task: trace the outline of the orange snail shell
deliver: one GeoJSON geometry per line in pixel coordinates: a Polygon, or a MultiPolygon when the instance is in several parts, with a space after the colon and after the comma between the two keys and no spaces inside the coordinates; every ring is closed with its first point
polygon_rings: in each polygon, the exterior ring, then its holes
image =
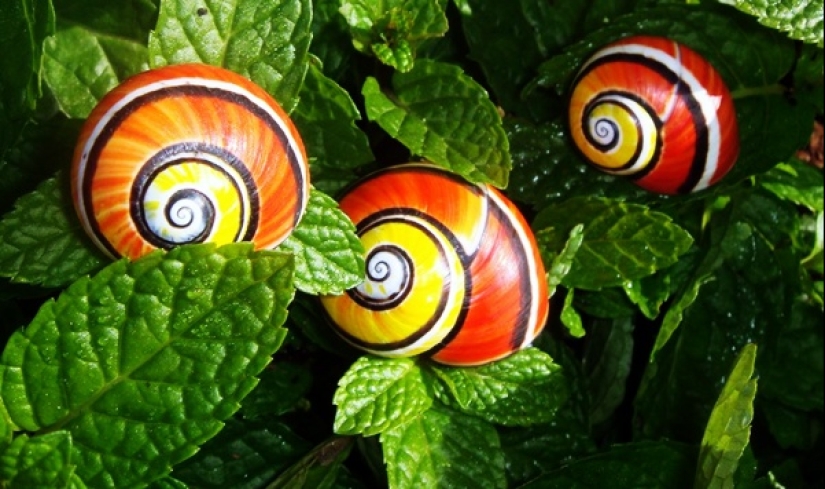
{"type": "Polygon", "coordinates": [[[169,248],[183,243],[253,241],[257,249],[275,247],[288,236],[304,214],[309,194],[309,179],[306,154],[299,134],[284,110],[262,88],[237,73],[213,66],[191,64],[168,66],[134,75],[106,95],[93,110],[81,131],[72,166],[72,195],[81,223],[96,245],[110,255],[136,258],[156,248],[169,248]]]}
{"type": "Polygon", "coordinates": [[[497,190],[487,185],[473,185],[448,171],[430,165],[411,164],[388,168],[368,176],[350,189],[340,201],[340,207],[353,221],[366,250],[367,278],[364,283],[342,295],[321,297],[322,303],[336,330],[345,339],[357,347],[381,356],[403,357],[426,353],[437,362],[453,365],[478,365],[500,359],[530,344],[544,327],[549,312],[549,301],[544,269],[533,234],[516,207],[497,190]]]}
{"type": "Polygon", "coordinates": [[[630,177],[641,187],[649,191],[666,194],[682,194],[702,190],[718,182],[732,167],[739,154],[738,126],[731,96],[721,77],[711,64],[694,51],[683,45],[664,38],[645,36],[634,36],[611,44],[596,52],[583,66],[574,82],[569,109],[569,123],[574,141],[583,154],[596,168],[611,174],[630,177]]]}

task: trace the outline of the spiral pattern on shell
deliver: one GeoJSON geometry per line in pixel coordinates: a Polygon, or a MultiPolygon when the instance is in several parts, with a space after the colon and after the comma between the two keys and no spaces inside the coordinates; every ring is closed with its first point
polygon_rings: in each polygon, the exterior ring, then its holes
{"type": "Polygon", "coordinates": [[[583,65],[573,85],[569,109],[569,124],[574,142],[588,160],[597,168],[607,173],[632,178],[637,185],[650,191],[666,194],[681,194],[702,190],[716,183],[731,169],[739,153],[738,127],[732,98],[720,75],[704,58],[686,46],[667,39],[647,36],[634,36],[611,44],[599,50],[583,65]]]}
{"type": "Polygon", "coordinates": [[[240,75],[218,67],[191,64],[169,66],[134,75],[106,95],[93,110],[83,128],[76,148],[72,171],[72,191],[75,207],[85,230],[98,247],[111,256],[136,258],[156,248],[167,249],[184,243],[252,241],[257,249],[276,247],[299,222],[307,205],[309,190],[307,159],[300,135],[283,109],[260,87],[240,75]]]}
{"type": "Polygon", "coordinates": [[[409,164],[389,168],[370,175],[349,189],[340,201],[341,209],[352,219],[366,251],[366,278],[362,284],[339,296],[323,296],[321,301],[336,331],[352,345],[378,355],[401,358],[426,353],[437,362],[454,365],[479,365],[499,359],[529,345],[544,327],[550,307],[543,267],[532,232],[515,206],[495,189],[486,185],[473,185],[448,171],[427,164],[409,164]]]}

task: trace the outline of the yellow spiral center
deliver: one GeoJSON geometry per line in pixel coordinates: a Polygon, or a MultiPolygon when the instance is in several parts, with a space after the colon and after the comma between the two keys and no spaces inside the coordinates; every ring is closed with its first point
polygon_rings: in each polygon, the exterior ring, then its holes
{"type": "Polygon", "coordinates": [[[425,352],[443,340],[457,323],[467,291],[465,272],[456,244],[435,225],[417,216],[401,215],[380,218],[362,229],[360,236],[366,250],[366,279],[360,286],[344,295],[322,297],[322,301],[331,319],[349,340],[366,349],[389,356],[410,356],[425,352]]]}
{"type": "Polygon", "coordinates": [[[661,144],[659,126],[653,109],[633,95],[619,92],[606,92],[599,95],[583,107],[578,129],[573,131],[573,138],[586,157],[596,166],[609,173],[629,175],[641,171],[657,159],[661,144]]]}

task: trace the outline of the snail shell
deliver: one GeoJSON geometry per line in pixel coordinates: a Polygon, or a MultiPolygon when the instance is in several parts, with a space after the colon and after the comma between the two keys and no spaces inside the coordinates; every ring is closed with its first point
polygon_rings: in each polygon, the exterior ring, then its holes
{"type": "Polygon", "coordinates": [[[502,358],[530,344],[544,327],[549,311],[548,293],[543,265],[532,232],[515,206],[494,188],[486,185],[474,185],[447,171],[431,165],[409,164],[390,168],[370,175],[348,190],[340,202],[341,209],[353,220],[366,251],[366,280],[343,295],[322,297],[322,303],[333,325],[342,337],[357,347],[381,356],[402,357],[426,353],[437,362],[453,365],[479,365],[502,358]]]}
{"type": "Polygon", "coordinates": [[[309,192],[307,160],[302,140],[286,113],[262,88],[236,73],[212,66],[190,64],[169,66],[145,72],[128,79],[105,96],[93,110],[81,131],[72,166],[72,193],[76,210],[84,228],[96,245],[111,256],[136,258],[156,248],[167,249],[183,243],[252,241],[258,249],[276,247],[300,221],[307,204],[309,192]]]}
{"type": "Polygon", "coordinates": [[[569,122],[574,142],[585,156],[596,168],[611,174],[630,177],[641,187],[649,191],[666,194],[682,194],[702,190],[716,183],[731,169],[739,153],[738,127],[732,98],[720,75],[707,61],[694,51],[674,41],[659,37],[635,36],[611,44],[596,52],[583,66],[574,82],[569,109],[569,122]]]}

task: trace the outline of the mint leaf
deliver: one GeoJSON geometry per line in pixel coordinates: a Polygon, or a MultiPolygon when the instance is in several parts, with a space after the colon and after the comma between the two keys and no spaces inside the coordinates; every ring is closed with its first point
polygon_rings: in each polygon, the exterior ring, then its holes
{"type": "Polygon", "coordinates": [[[304,398],[312,383],[312,375],[305,364],[283,360],[279,360],[269,365],[260,375],[260,382],[250,394],[244,399],[240,413],[245,419],[257,419],[269,416],[279,416],[300,409],[308,403],[304,398]]]}
{"type": "Polygon", "coordinates": [[[364,355],[354,363],[340,380],[333,401],[337,408],[334,425],[334,432],[340,434],[360,434],[368,436],[380,433],[404,423],[417,416],[428,409],[432,403],[422,370],[413,358],[386,359],[364,355]]]}
{"type": "Polygon", "coordinates": [[[182,482],[178,480],[168,476],[156,480],[151,483],[148,487],[151,489],[188,489],[189,486],[182,482]]]}
{"type": "Polygon", "coordinates": [[[231,417],[220,432],[208,442],[191,458],[176,466],[173,473],[175,478],[193,487],[208,488],[218,488],[249,489],[264,487],[270,480],[296,460],[312,446],[300,437],[281,421],[241,421],[231,417]]]}
{"type": "Polygon", "coordinates": [[[634,347],[633,322],[628,318],[623,319],[594,321],[591,327],[582,362],[582,366],[587,377],[587,384],[590,400],[590,419],[593,424],[598,424],[607,420],[625,398],[627,381],[630,373],[634,347]]]}
{"type": "Polygon", "coordinates": [[[6,153],[16,142],[28,120],[33,114],[37,101],[41,96],[40,67],[42,52],[42,43],[54,30],[54,13],[51,2],[34,0],[8,0],[0,3],[0,44],[6,52],[0,59],[0,162],[5,161],[6,153]]]}
{"type": "Polygon", "coordinates": [[[573,304],[574,293],[575,289],[570,288],[565,296],[560,317],[561,322],[567,329],[571,336],[578,338],[584,337],[585,333],[581,317],[574,307],[573,304]]]}
{"type": "Polygon", "coordinates": [[[390,486],[394,488],[449,487],[502,488],[506,485],[504,474],[504,460],[498,436],[494,428],[480,419],[441,408],[435,408],[426,411],[405,423],[383,432],[380,437],[390,486]]]}
{"type": "Polygon", "coordinates": [[[449,27],[442,3],[438,0],[388,0],[380,2],[365,0],[341,0],[340,11],[349,27],[353,45],[361,52],[373,54],[382,62],[402,72],[408,71],[413,67],[416,46],[426,39],[443,36],[449,27]]]}
{"type": "Polygon", "coordinates": [[[68,185],[63,174],[44,182],[33,192],[20,198],[15,209],[0,220],[0,275],[11,278],[15,281],[37,284],[47,287],[58,287],[65,286],[82,276],[100,269],[111,260],[101,254],[87,238],[69,200],[68,185]]]}
{"type": "Polygon", "coordinates": [[[353,446],[355,439],[351,437],[331,437],[318,445],[296,463],[283,472],[277,479],[267,486],[267,489],[277,489],[282,488],[299,489],[303,488],[312,489],[319,489],[332,488],[339,475],[345,473],[342,467],[343,462],[348,456],[353,446]]]}
{"type": "Polygon", "coordinates": [[[45,180],[55,175],[56,171],[67,168],[67,162],[71,161],[80,128],[80,121],[68,119],[58,114],[47,121],[39,121],[26,124],[13,147],[6,152],[5,159],[0,160],[0,212],[11,211],[14,201],[23,195],[32,191],[45,180]]]}
{"type": "Polygon", "coordinates": [[[516,487],[544,473],[553,471],[578,458],[596,451],[596,445],[588,433],[588,427],[574,417],[568,409],[563,409],[552,422],[523,428],[514,428],[499,430],[502,448],[504,450],[509,487],[516,487]]]}
{"type": "Polygon", "coordinates": [[[530,489],[582,489],[600,487],[629,487],[641,489],[653,489],[685,487],[685,482],[692,479],[696,456],[693,447],[670,442],[637,442],[623,445],[616,445],[600,453],[569,462],[557,470],[544,474],[519,487],[530,489]]]}
{"type": "Polygon", "coordinates": [[[344,18],[339,11],[341,4],[340,0],[315,0],[313,4],[312,32],[313,36],[309,51],[319,58],[322,63],[325,74],[338,81],[342,80],[343,74],[351,68],[350,62],[356,53],[351,41],[349,29],[344,18]]]}
{"type": "Polygon", "coordinates": [[[477,367],[453,367],[431,366],[433,371],[443,383],[444,387],[435,391],[442,402],[468,414],[475,415],[490,422],[511,426],[525,426],[549,421],[554,418],[557,410],[569,398],[566,381],[559,367],[548,354],[536,348],[527,348],[499,361],[477,367]]]}
{"type": "Polygon", "coordinates": [[[12,334],[0,360],[0,394],[14,424],[27,431],[69,430],[73,440],[72,460],[77,464],[77,474],[90,486],[137,486],[168,474],[172,465],[188,457],[221,429],[222,421],[235,412],[285,337],[286,307],[292,298],[293,257],[272,251],[253,252],[250,243],[216,247],[212,245],[186,245],[167,252],[155,252],[133,262],[119,260],[91,278],[81,278],[54,300],[45,303],[29,326],[12,334]]]}
{"type": "MultiPolygon", "coordinates": [[[[650,276],[637,280],[624,283],[622,287],[628,299],[638,306],[640,311],[649,319],[655,319],[659,314],[661,308],[669,298],[683,287],[690,278],[695,268],[698,257],[698,249],[694,245],[675,264],[650,276]]],[[[673,309],[673,303],[668,311],[673,309]]],[[[672,321],[673,317],[668,320],[672,321]]]]}
{"type": "Polygon", "coordinates": [[[70,118],[85,119],[101,98],[125,78],[148,68],[148,54],[143,40],[138,41],[124,38],[115,34],[109,34],[92,30],[90,27],[76,24],[58,23],[57,32],[46,41],[43,66],[43,76],[55,97],[61,111],[70,118]]]}
{"type": "Polygon", "coordinates": [[[333,169],[351,169],[374,161],[367,137],[354,123],[362,118],[358,110],[349,94],[335,82],[325,76],[317,66],[311,64],[300,93],[300,102],[292,117],[300,132],[312,164],[333,169]]]}
{"type": "Polygon", "coordinates": [[[461,23],[469,49],[469,56],[480,65],[486,80],[493,92],[496,102],[509,112],[539,120],[546,120],[563,107],[562,100],[544,91],[531,91],[527,97],[523,97],[523,89],[532,78],[538,65],[548,57],[549,53],[539,40],[542,36],[536,32],[534,25],[548,19],[532,18],[533,10],[542,10],[553,13],[558,22],[552,21],[548,23],[546,32],[557,32],[561,42],[555,46],[564,45],[566,29],[562,25],[573,26],[576,22],[565,15],[569,9],[576,9],[586,6],[588,2],[567,2],[550,5],[542,2],[467,0],[463,2],[461,23]]]}
{"type": "Polygon", "coordinates": [[[740,458],[749,442],[751,426],[754,414],[753,402],[756,396],[757,382],[754,377],[757,349],[756,344],[748,344],[743,347],[711,413],[702,440],[694,486],[696,489],[705,488],[715,489],[733,487],[733,479],[740,458]]]}
{"type": "Polygon", "coordinates": [[[735,6],[739,10],[754,16],[764,25],[787,33],[791,38],[818,45],[821,49],[823,45],[823,20],[822,16],[823,4],[822,0],[796,0],[792,2],[768,2],[757,0],[720,0],[720,2],[735,6]]]}
{"type": "MultiPolygon", "coordinates": [[[[793,319],[794,304],[804,297],[799,258],[786,246],[775,246],[753,225],[744,219],[750,212],[747,208],[752,202],[748,194],[762,192],[757,188],[734,198],[724,210],[716,212],[706,225],[707,238],[702,244],[704,257],[686,287],[687,292],[698,289],[692,305],[683,310],[684,319],[663,345],[660,332],[645,371],[635,402],[639,436],[675,438],[698,443],[716,399],[715,393],[722,390],[737,351],[750,342],[762,345],[767,348],[783,340],[785,323],[800,324],[800,329],[810,330],[816,319],[821,320],[821,312],[810,316],[805,312],[793,319]],[[706,282],[699,288],[695,287],[698,282],[706,282]]],[[[788,362],[798,359],[822,366],[822,360],[812,360],[817,342],[812,342],[805,350],[778,357],[760,350],[761,363],[774,356],[771,364],[760,365],[760,392],[768,375],[772,376],[774,387],[782,386],[779,391],[792,392],[811,407],[815,402],[810,394],[822,391],[821,380],[814,389],[813,378],[822,375],[801,369],[792,377],[783,370],[788,362]]]]}
{"type": "Polygon", "coordinates": [[[825,332],[817,326],[823,322],[823,309],[821,304],[817,304],[801,290],[793,299],[788,311],[777,321],[771,340],[760,347],[759,370],[759,388],[760,398],[769,398],[792,408],[808,412],[820,411],[825,403],[825,389],[821,381],[825,367],[825,359],[821,353],[825,345],[825,332]]]}
{"type": "Polygon", "coordinates": [[[667,215],[653,211],[642,205],[622,203],[603,199],[574,198],[560,204],[547,207],[539,213],[531,226],[540,232],[545,229],[543,236],[544,245],[551,249],[559,249],[569,233],[577,224],[584,224],[584,237],[570,270],[562,281],[565,286],[595,290],[622,284],[626,281],[642,278],[671,265],[686,251],[692,242],[691,236],[671,220],[667,215]]]}
{"type": "Polygon", "coordinates": [[[256,0],[215,0],[207,4],[194,0],[171,0],[162,2],[157,25],[149,39],[150,66],[154,67],[191,62],[221,66],[246,76],[269,92],[288,113],[298,104],[298,94],[307,69],[307,55],[311,37],[311,2],[307,0],[274,0],[262,4],[256,0]]]}
{"type": "Polygon", "coordinates": [[[512,166],[507,138],[502,126],[501,118],[483,88],[463,73],[460,67],[428,60],[420,60],[409,73],[397,73],[392,77],[393,94],[384,94],[376,79],[369,77],[363,85],[367,116],[371,120],[378,123],[386,132],[406,146],[411,152],[457,173],[474,182],[487,182],[502,188],[507,186],[509,173],[512,166]]]}
{"type": "Polygon", "coordinates": [[[619,319],[633,316],[637,313],[637,309],[620,287],[612,287],[597,291],[599,292],[578,289],[575,298],[575,305],[577,309],[587,314],[598,318],[619,319]]]}
{"type": "Polygon", "coordinates": [[[557,286],[561,283],[572,267],[576,255],[584,239],[583,224],[579,224],[570,230],[569,236],[562,249],[557,253],[549,246],[552,246],[554,237],[554,231],[550,229],[541,230],[536,233],[536,239],[543,261],[550,264],[546,273],[546,277],[548,284],[548,290],[551,297],[554,293],[557,286]]]}
{"type": "Polygon", "coordinates": [[[299,224],[282,244],[281,248],[294,254],[296,258],[295,282],[298,289],[311,294],[338,294],[359,284],[364,279],[364,252],[363,247],[355,232],[355,227],[349,219],[339,208],[337,203],[330,197],[312,188],[306,211],[299,224]]]}
{"type": "Polygon", "coordinates": [[[792,160],[786,163],[780,163],[757,179],[759,184],[780,198],[790,201],[814,211],[822,212],[825,199],[825,193],[822,182],[822,172],[810,165],[796,160],[792,160]]]}
{"type": "Polygon", "coordinates": [[[31,437],[24,434],[16,437],[9,447],[0,453],[0,479],[5,487],[45,487],[58,488],[77,487],[73,473],[75,468],[71,463],[72,438],[70,434],[64,431],[50,433],[31,437]]]}

